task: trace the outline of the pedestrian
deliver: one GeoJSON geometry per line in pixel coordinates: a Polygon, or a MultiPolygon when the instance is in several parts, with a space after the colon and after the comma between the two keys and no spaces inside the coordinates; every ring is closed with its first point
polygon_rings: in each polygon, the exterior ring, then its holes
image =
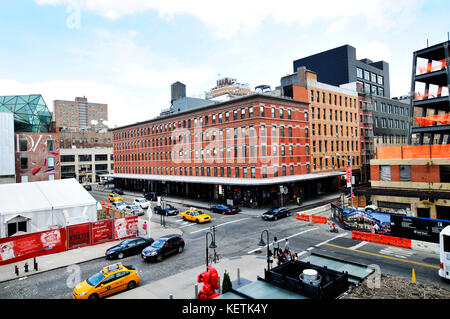
{"type": "Polygon", "coordinates": [[[293,260],[298,260],[298,254],[296,253],[294,253],[293,260]]]}
{"type": "Polygon", "coordinates": [[[147,223],[148,222],[144,221],[143,228],[145,232],[146,235],[147,233],[147,223]]]}
{"type": "Polygon", "coordinates": [[[289,252],[289,241],[287,237],[285,240],[285,242],[284,251],[287,252],[289,252]]]}
{"type": "Polygon", "coordinates": [[[380,225],[379,227],[378,223],[375,223],[374,228],[375,233],[378,234],[379,229],[380,231],[380,225]]]}
{"type": "Polygon", "coordinates": [[[278,255],[279,245],[278,240],[277,242],[277,237],[274,237],[273,242],[273,246],[274,250],[273,255],[276,256],[278,255]]]}
{"type": "Polygon", "coordinates": [[[269,250],[268,254],[268,258],[269,262],[268,260],[269,265],[269,269],[272,268],[273,262],[273,255],[271,250],[269,250]]]}

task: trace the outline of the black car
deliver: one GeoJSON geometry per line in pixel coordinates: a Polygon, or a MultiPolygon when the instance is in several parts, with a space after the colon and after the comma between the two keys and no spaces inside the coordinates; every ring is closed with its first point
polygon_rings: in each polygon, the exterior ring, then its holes
{"type": "Polygon", "coordinates": [[[182,237],[176,234],[168,235],[159,238],[150,246],[146,248],[142,251],[141,256],[145,261],[153,261],[155,260],[159,262],[169,255],[176,253],[180,253],[184,250],[185,243],[182,237]]]}
{"type": "Polygon", "coordinates": [[[114,188],[112,192],[115,193],[116,193],[120,195],[124,195],[124,193],[122,189],[120,188],[114,188]]]}
{"type": "Polygon", "coordinates": [[[172,206],[168,204],[167,203],[163,209],[161,206],[156,206],[154,207],[154,211],[155,213],[168,216],[169,215],[177,215],[179,212],[179,210],[172,206]]]}
{"type": "Polygon", "coordinates": [[[282,208],[273,208],[262,214],[261,217],[265,220],[277,220],[281,217],[291,216],[289,215],[291,214],[289,210],[289,209],[285,207],[280,207],[282,208]]]}
{"type": "Polygon", "coordinates": [[[108,259],[116,258],[121,259],[127,256],[135,255],[141,253],[143,249],[153,244],[154,240],[153,238],[136,237],[136,238],[127,239],[123,241],[118,245],[112,247],[107,250],[105,254],[108,259]]]}
{"type": "Polygon", "coordinates": [[[144,198],[150,201],[156,201],[158,196],[159,196],[158,193],[154,192],[149,192],[144,195],[144,198]]]}
{"type": "Polygon", "coordinates": [[[228,214],[234,214],[240,211],[240,210],[238,207],[224,204],[218,204],[220,205],[215,205],[211,207],[211,211],[215,213],[228,214]]]}
{"type": "Polygon", "coordinates": [[[91,191],[92,189],[91,185],[87,184],[82,186],[88,191],[91,191]]]}

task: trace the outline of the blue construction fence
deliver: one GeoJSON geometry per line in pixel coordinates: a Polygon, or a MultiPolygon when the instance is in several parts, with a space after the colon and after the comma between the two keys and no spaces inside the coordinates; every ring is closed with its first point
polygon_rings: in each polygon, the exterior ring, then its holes
{"type": "Polygon", "coordinates": [[[409,216],[398,214],[392,214],[368,211],[364,211],[347,208],[343,208],[331,203],[332,216],[334,221],[341,227],[347,230],[351,230],[367,232],[374,232],[375,224],[379,226],[378,234],[423,241],[435,243],[439,243],[439,234],[441,230],[450,224],[450,220],[435,219],[409,216]]]}

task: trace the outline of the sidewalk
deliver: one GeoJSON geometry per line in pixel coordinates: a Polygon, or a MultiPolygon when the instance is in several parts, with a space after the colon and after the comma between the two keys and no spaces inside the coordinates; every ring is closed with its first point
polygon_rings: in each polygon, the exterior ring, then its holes
{"type": "MultiPolygon", "coordinates": [[[[62,252],[43,256],[35,257],[38,264],[38,271],[35,271],[33,267],[33,258],[28,259],[18,262],[0,266],[0,282],[15,279],[22,277],[30,276],[34,274],[65,267],[76,264],[96,259],[105,258],[105,251],[109,248],[121,242],[123,240],[118,240],[105,243],[83,247],[62,252]],[[28,272],[23,271],[25,263],[28,263],[28,272]],[[19,276],[16,276],[15,271],[16,264],[19,269],[19,276]]],[[[151,237],[155,239],[164,235],[171,234],[181,234],[182,232],[176,228],[162,228],[158,222],[151,222],[149,225],[149,232],[151,237]]],[[[142,227],[143,219],[139,218],[139,235],[143,237],[149,236],[144,234],[142,227]]]]}
{"type": "MultiPolygon", "coordinates": [[[[195,287],[199,275],[206,270],[206,264],[198,267],[186,270],[160,280],[143,285],[138,285],[135,289],[123,292],[109,297],[109,299],[169,299],[171,294],[173,299],[195,299],[195,287]]],[[[222,259],[216,264],[210,265],[218,271],[220,278],[220,286],[222,286],[225,269],[229,273],[233,288],[238,288],[244,285],[257,280],[257,276],[264,277],[264,268],[267,268],[267,259],[263,256],[248,255],[222,259]],[[238,274],[238,267],[240,270],[240,277],[241,285],[239,286],[237,282],[238,274]]],[[[202,289],[204,283],[198,283],[198,292],[202,289]]]]}

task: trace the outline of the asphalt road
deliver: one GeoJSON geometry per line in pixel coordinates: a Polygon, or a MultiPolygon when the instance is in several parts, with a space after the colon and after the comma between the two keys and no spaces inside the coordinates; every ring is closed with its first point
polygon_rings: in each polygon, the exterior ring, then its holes
{"type": "MultiPolygon", "coordinates": [[[[186,246],[182,254],[171,256],[159,263],[145,263],[139,255],[125,258],[121,261],[125,264],[131,264],[137,267],[143,283],[149,283],[172,275],[187,269],[205,264],[206,235],[212,225],[216,225],[216,238],[217,252],[223,258],[252,254],[266,255],[266,248],[261,249],[258,245],[263,230],[268,229],[270,236],[270,244],[275,236],[280,240],[280,247],[284,246],[285,238],[289,239],[290,247],[293,252],[297,252],[301,258],[312,252],[362,264],[369,265],[373,264],[377,265],[382,273],[387,273],[411,279],[413,267],[418,282],[436,283],[450,290],[450,284],[440,279],[437,274],[439,263],[439,256],[412,250],[352,240],[350,232],[330,233],[325,225],[297,220],[294,215],[275,221],[263,221],[260,217],[242,214],[225,216],[220,214],[210,213],[213,219],[212,223],[204,224],[197,224],[183,221],[177,216],[166,216],[166,226],[177,228],[182,231],[186,246]]],[[[72,288],[69,279],[71,275],[68,268],[63,268],[30,276],[23,280],[16,280],[0,283],[0,299],[64,299],[72,297],[72,288]]],[[[83,280],[113,262],[104,258],[79,264],[79,279],[83,280]]],[[[97,191],[91,191],[92,195],[98,200],[106,198],[107,194],[97,191]]],[[[161,216],[154,214],[151,221],[159,222],[161,216]]],[[[131,201],[133,197],[125,196],[125,201],[131,201]]],[[[182,212],[185,207],[175,204],[182,212]]],[[[267,245],[266,233],[263,238],[267,245]]]]}

